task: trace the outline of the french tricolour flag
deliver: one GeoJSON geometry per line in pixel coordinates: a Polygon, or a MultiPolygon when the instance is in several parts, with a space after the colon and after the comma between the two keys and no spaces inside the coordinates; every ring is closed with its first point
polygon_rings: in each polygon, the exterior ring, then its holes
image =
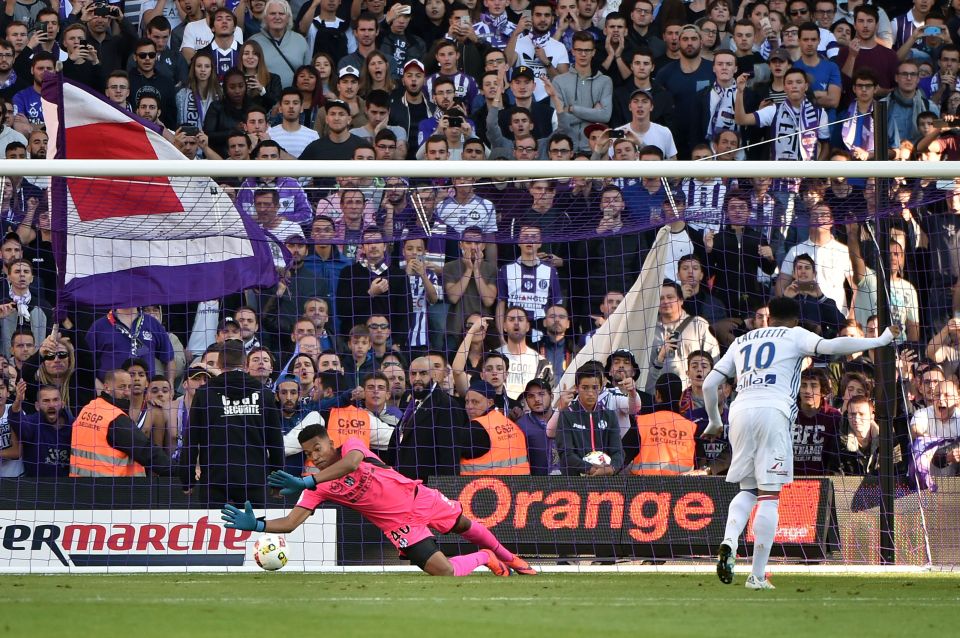
{"type": "MultiPolygon", "coordinates": [[[[59,276],[58,305],[62,310],[75,304],[120,307],[178,303],[212,299],[250,287],[273,285],[278,280],[265,234],[255,222],[239,212],[227,195],[209,178],[165,177],[106,177],[98,178],[52,178],[50,191],[54,250],[59,276]]],[[[186,159],[152,124],[112,105],[86,87],[66,79],[59,73],[46,75],[42,89],[43,110],[50,141],[47,157],[61,159],[186,159]]]]}

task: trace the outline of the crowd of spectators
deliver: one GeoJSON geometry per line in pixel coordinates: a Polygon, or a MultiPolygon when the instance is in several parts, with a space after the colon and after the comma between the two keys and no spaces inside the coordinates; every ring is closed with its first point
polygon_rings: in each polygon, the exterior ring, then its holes
{"type": "MultiPolygon", "coordinates": [[[[685,159],[720,162],[748,159],[862,161],[881,153],[900,161],[958,160],[960,133],[951,123],[960,105],[960,2],[764,1],[594,0],[352,0],[131,0],[124,2],[8,2],[0,25],[0,143],[7,158],[44,159],[48,142],[38,93],[44,74],[57,69],[153,124],[189,159],[289,161],[289,177],[214,179],[269,235],[278,284],[192,305],[68,310],[64,322],[53,317],[56,284],[45,177],[4,178],[2,191],[4,291],[0,312],[0,398],[9,406],[0,428],[0,476],[67,476],[71,471],[71,422],[99,394],[130,417],[114,446],[150,470],[168,474],[176,463],[205,479],[218,475],[195,450],[219,408],[203,388],[214,382],[253,387],[284,437],[242,463],[304,470],[296,433],[305,425],[322,421],[337,439],[356,434],[404,474],[721,474],[729,456],[724,440],[704,442],[703,378],[736,335],[767,324],[766,302],[775,295],[796,299],[803,324],[824,335],[877,335],[877,287],[888,286],[891,321],[903,329],[898,354],[899,411],[906,415],[896,461],[923,476],[960,472],[960,249],[960,181],[845,179],[753,179],[681,179],[508,179],[302,178],[295,160],[349,160],[474,160],[509,160],[658,161],[685,159]],[[669,229],[652,341],[647,352],[618,351],[579,367],[571,384],[559,385],[573,358],[625,299],[664,225],[669,229]],[[873,216],[879,201],[891,225],[888,263],[878,265],[873,216]],[[888,103],[888,148],[876,148],[872,111],[879,99],[888,103]]],[[[871,353],[836,360],[811,360],[803,373],[794,439],[797,475],[872,474],[879,468],[871,353]]],[[[654,309],[639,309],[624,324],[639,331],[654,309]]]]}

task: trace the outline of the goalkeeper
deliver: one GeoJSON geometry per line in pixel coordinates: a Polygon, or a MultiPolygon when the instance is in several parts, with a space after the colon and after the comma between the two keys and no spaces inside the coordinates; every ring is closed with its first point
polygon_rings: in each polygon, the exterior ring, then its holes
{"type": "Polygon", "coordinates": [[[305,427],[299,434],[298,439],[307,456],[319,470],[317,474],[301,478],[282,471],[273,471],[267,482],[287,496],[300,496],[297,505],[284,518],[265,520],[256,518],[248,501],[243,511],[227,503],[222,510],[225,527],[250,531],[288,533],[298,528],[324,500],[343,505],[359,512],[380,529],[403,556],[429,574],[437,576],[464,576],[484,565],[498,576],[509,576],[511,569],[521,575],[537,574],[526,561],[503,547],[492,533],[481,524],[464,517],[461,504],[449,500],[437,490],[424,486],[421,481],[407,478],[385,464],[357,438],[350,438],[339,448],[335,448],[323,425],[315,424],[305,427]],[[482,550],[471,554],[449,557],[440,552],[433,532],[456,533],[482,550]]]}

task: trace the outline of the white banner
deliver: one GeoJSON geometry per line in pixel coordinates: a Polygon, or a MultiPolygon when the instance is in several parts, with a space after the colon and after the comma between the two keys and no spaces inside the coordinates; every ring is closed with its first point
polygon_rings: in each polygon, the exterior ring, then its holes
{"type": "MultiPolygon", "coordinates": [[[[259,533],[223,528],[219,510],[0,510],[0,572],[33,573],[80,573],[186,571],[259,571],[250,551],[259,533]]],[[[286,535],[288,562],[283,571],[316,571],[337,566],[337,510],[320,508],[298,529],[286,535]]],[[[280,509],[267,509],[267,519],[283,517],[287,511],[280,509]]]]}

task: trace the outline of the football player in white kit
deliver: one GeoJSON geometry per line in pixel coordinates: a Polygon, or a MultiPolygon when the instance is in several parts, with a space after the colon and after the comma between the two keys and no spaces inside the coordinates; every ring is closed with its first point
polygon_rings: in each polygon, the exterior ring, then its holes
{"type": "Polygon", "coordinates": [[[738,541],[756,504],[757,510],[753,530],[755,536],[752,572],[745,584],[748,589],[775,589],[764,574],[778,522],[779,491],[793,480],[793,453],[791,426],[796,416],[801,371],[805,357],[817,355],[844,355],[890,344],[899,332],[898,327],[889,327],[877,338],[845,337],[826,339],[798,326],[799,306],[793,298],[775,298],[769,304],[770,326],[753,330],[737,338],[705,379],[703,390],[709,423],[702,436],[712,438],[724,432],[718,402],[718,389],[725,378],[736,379],[736,397],[729,411],[729,437],[733,457],[725,480],[740,484],[740,491],[729,505],[725,533],[718,556],[717,573],[722,583],[732,583],[738,541]]]}

